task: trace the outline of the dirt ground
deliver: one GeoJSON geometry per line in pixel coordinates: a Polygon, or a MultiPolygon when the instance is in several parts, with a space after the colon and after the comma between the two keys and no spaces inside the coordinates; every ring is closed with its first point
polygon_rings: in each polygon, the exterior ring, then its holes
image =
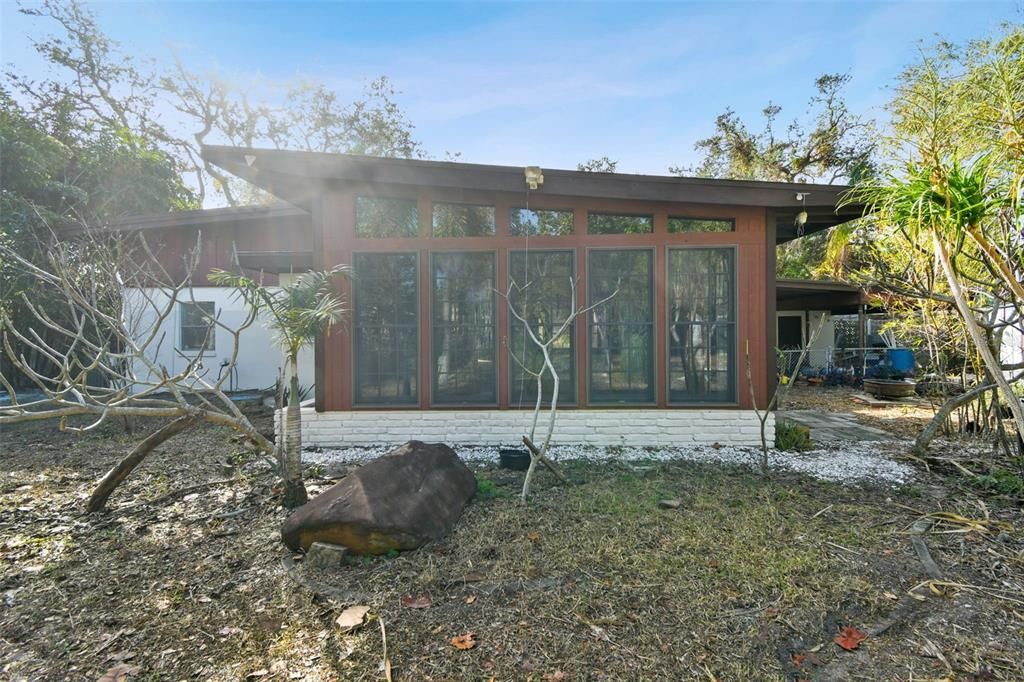
{"type": "Polygon", "coordinates": [[[854,399],[853,396],[863,392],[847,387],[809,386],[805,384],[796,384],[787,392],[781,409],[811,409],[829,412],[843,412],[853,414],[860,423],[885,430],[899,437],[912,438],[931,420],[941,403],[924,398],[904,399],[884,407],[872,407],[854,399]]]}
{"type": "MultiPolygon", "coordinates": [[[[80,437],[31,426],[0,431],[0,593],[0,678],[18,680],[187,680],[386,680],[385,653],[394,680],[1024,680],[1024,518],[1018,498],[977,492],[953,476],[922,470],[918,482],[898,489],[842,486],[782,473],[765,480],[750,470],[673,462],[568,466],[571,486],[558,486],[544,473],[529,506],[517,502],[520,474],[489,468],[477,470],[480,492],[448,539],[397,556],[351,561],[339,571],[314,571],[278,541],[283,513],[265,463],[251,460],[220,430],[208,427],[178,438],[159,451],[112,497],[109,512],[84,517],[82,504],[97,479],[133,442],[118,426],[80,437]],[[945,580],[931,582],[910,540],[909,529],[923,514],[954,511],[977,524],[938,523],[923,537],[945,580]],[[354,603],[370,607],[363,626],[345,633],[334,621],[354,603]],[[847,625],[868,636],[853,652],[841,649],[832,639],[847,625]],[[460,650],[451,641],[470,632],[476,645],[460,650]],[[679,509],[662,509],[658,500],[679,499],[679,509]]],[[[901,412],[888,418],[873,410],[863,417],[895,425],[926,417],[901,412]]],[[[333,481],[313,476],[309,485],[315,494],[333,481]]],[[[843,410],[863,413],[836,393],[843,410]]]]}

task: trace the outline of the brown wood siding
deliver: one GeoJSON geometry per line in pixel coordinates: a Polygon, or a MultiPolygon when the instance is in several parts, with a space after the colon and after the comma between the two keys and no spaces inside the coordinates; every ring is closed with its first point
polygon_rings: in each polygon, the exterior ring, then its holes
{"type": "MultiPolygon", "coordinates": [[[[295,251],[310,251],[313,247],[313,236],[309,219],[305,216],[283,219],[251,219],[244,221],[228,221],[196,227],[171,227],[148,230],[142,233],[149,245],[173,279],[179,281],[187,275],[183,257],[198,245],[200,249],[199,261],[192,277],[195,286],[208,286],[211,282],[207,278],[209,271],[214,268],[229,270],[235,269],[234,250],[272,252],[295,251]]],[[[278,281],[277,274],[263,273],[263,281],[269,285],[276,285],[278,281]]]]}
{"type": "MultiPolygon", "coordinates": [[[[431,188],[416,189],[352,184],[332,189],[324,196],[321,216],[314,215],[314,231],[321,231],[316,261],[322,267],[351,263],[354,252],[416,251],[419,255],[420,280],[420,409],[431,406],[430,301],[431,276],[430,253],[446,251],[494,251],[497,265],[497,289],[503,293],[507,287],[509,249],[575,249],[579,304],[586,304],[586,253],[588,248],[631,247],[652,247],[655,254],[655,393],[657,407],[667,406],[667,336],[665,280],[667,248],[691,246],[733,246],[736,250],[737,294],[737,346],[735,350],[736,404],[716,406],[750,408],[750,393],[746,375],[744,351],[748,340],[758,405],[766,405],[769,384],[760,377],[775,377],[768,362],[775,356],[769,352],[775,317],[768,309],[774,306],[774,231],[768,235],[766,210],[758,207],[734,207],[706,204],[657,202],[500,193],[431,188]],[[421,232],[414,238],[361,238],[354,235],[355,196],[404,196],[417,201],[421,232]],[[496,207],[496,235],[488,237],[431,238],[432,208],[434,201],[484,204],[496,207]],[[527,206],[531,208],[574,210],[574,233],[569,236],[514,236],[509,233],[508,208],[527,206]],[[588,211],[654,215],[654,230],[652,234],[591,235],[586,233],[588,211]],[[670,215],[734,219],[735,232],[669,234],[667,224],[670,215]]],[[[323,386],[323,410],[352,410],[352,353],[350,333],[340,330],[328,335],[318,349],[316,385],[323,386]]],[[[503,340],[508,336],[508,314],[502,298],[498,297],[498,405],[507,408],[510,370],[503,340]]],[[[576,327],[578,407],[587,407],[587,325],[583,320],[576,327]]]]}

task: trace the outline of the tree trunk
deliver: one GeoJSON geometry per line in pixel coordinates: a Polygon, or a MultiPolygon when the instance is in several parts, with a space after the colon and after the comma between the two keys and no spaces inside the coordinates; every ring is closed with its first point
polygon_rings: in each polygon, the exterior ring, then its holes
{"type": "Polygon", "coordinates": [[[142,442],[138,443],[128,456],[123,459],[108,472],[100,481],[88,501],[86,507],[88,513],[95,513],[104,507],[109,496],[154,449],[169,439],[191,427],[198,419],[192,415],[186,415],[176,419],[150,434],[142,442]]]}
{"type": "Polygon", "coordinates": [[[301,440],[301,419],[297,356],[293,355],[290,359],[290,393],[286,419],[284,456],[282,464],[282,471],[284,483],[284,493],[283,504],[285,508],[291,509],[305,504],[309,499],[303,482],[301,456],[302,447],[301,440]]]}
{"type": "Polygon", "coordinates": [[[1001,366],[984,336],[963,292],[945,246],[937,234],[933,232],[933,243],[936,256],[940,262],[947,279],[956,305],[964,321],[966,328],[990,375],[996,383],[1007,402],[1013,416],[1018,435],[1024,433],[1024,406],[1014,393],[1004,374],[1001,366]]]}
{"type": "Polygon", "coordinates": [[[917,437],[913,447],[913,453],[917,456],[924,456],[930,443],[938,434],[941,428],[953,411],[975,399],[984,392],[993,388],[994,384],[985,384],[947,400],[917,437]]]}

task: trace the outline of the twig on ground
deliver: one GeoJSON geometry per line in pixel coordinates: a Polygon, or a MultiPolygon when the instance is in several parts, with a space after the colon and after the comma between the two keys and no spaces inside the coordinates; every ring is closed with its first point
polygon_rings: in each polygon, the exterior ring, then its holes
{"type": "Polygon", "coordinates": [[[122,507],[116,508],[110,511],[109,516],[131,513],[139,509],[146,507],[154,507],[175,499],[192,493],[197,492],[227,484],[238,482],[238,478],[229,478],[210,481],[179,489],[153,499],[122,507]]]}
{"type": "Polygon", "coordinates": [[[829,504],[824,508],[814,514],[810,518],[811,520],[815,519],[832,509],[834,506],[833,504],[829,504]]]}
{"type": "Polygon", "coordinates": [[[537,458],[563,483],[568,484],[569,481],[566,475],[558,469],[552,461],[545,454],[540,451],[528,436],[524,435],[522,438],[523,442],[532,453],[537,458]]]}
{"type": "Polygon", "coordinates": [[[391,663],[388,657],[388,648],[386,631],[384,622],[382,617],[378,615],[382,639],[383,651],[383,670],[386,682],[392,682],[391,663]]]}

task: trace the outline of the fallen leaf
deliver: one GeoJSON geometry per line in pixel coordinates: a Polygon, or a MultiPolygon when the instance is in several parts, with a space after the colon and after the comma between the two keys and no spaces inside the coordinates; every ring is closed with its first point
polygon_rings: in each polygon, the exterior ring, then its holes
{"type": "Polygon", "coordinates": [[[458,635],[452,638],[451,642],[454,647],[461,650],[471,649],[477,645],[474,632],[468,632],[461,635],[458,635]]]}
{"type": "Polygon", "coordinates": [[[130,665],[126,663],[118,663],[107,670],[98,680],[98,682],[122,682],[135,675],[141,670],[140,666],[134,665],[130,665]]]}
{"type": "Polygon", "coordinates": [[[538,532],[532,531],[527,533],[527,538],[532,542],[538,542],[541,536],[538,532]]]}
{"type": "Polygon", "coordinates": [[[369,611],[369,607],[364,605],[358,605],[346,608],[337,618],[335,622],[342,632],[348,632],[360,626],[364,623],[365,617],[369,611]]]}
{"type": "Polygon", "coordinates": [[[476,595],[469,595],[464,600],[466,604],[473,604],[476,600],[477,599],[476,595]]]}
{"type": "Polygon", "coordinates": [[[843,649],[850,651],[857,649],[861,643],[867,638],[866,634],[851,626],[846,626],[841,629],[840,633],[833,638],[834,642],[843,649]]]}
{"type": "Polygon", "coordinates": [[[547,682],[563,682],[569,678],[566,672],[560,671],[556,671],[551,673],[547,673],[542,676],[542,679],[547,682]]]}
{"type": "Polygon", "coordinates": [[[432,606],[432,600],[430,596],[426,594],[417,596],[405,595],[401,598],[401,603],[408,608],[417,609],[427,608],[432,606]]]}
{"type": "Polygon", "coordinates": [[[806,654],[797,653],[791,654],[791,660],[794,666],[799,667],[803,664],[806,658],[806,654]]]}
{"type": "Polygon", "coordinates": [[[263,677],[267,675],[269,671],[266,669],[260,669],[250,673],[246,675],[246,679],[253,679],[263,677]]]}

